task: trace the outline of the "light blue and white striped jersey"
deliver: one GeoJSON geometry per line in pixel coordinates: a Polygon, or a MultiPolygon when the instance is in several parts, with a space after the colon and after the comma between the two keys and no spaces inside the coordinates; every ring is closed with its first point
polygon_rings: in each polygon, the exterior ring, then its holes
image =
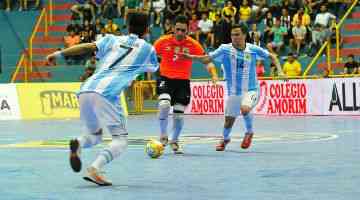
{"type": "Polygon", "coordinates": [[[85,81],[81,87],[79,93],[90,92],[96,92],[103,96],[112,102],[116,102],[120,93],[130,85],[131,81],[135,79],[139,75],[146,72],[153,72],[158,69],[159,65],[155,51],[152,45],[141,39],[137,35],[132,34],[125,36],[120,36],[108,35],[95,42],[98,50],[96,55],[99,60],[99,64],[97,65],[97,69],[94,74],[85,81]]]}
{"type": "Polygon", "coordinates": [[[228,91],[228,96],[235,95],[240,95],[244,92],[250,91],[258,89],[258,83],[256,71],[256,60],[260,59],[264,59],[269,57],[269,53],[267,50],[255,45],[246,42],[246,47],[244,51],[234,48],[231,43],[228,44],[223,44],[215,50],[208,54],[212,59],[219,62],[223,64],[224,68],[224,73],[228,91]]]}

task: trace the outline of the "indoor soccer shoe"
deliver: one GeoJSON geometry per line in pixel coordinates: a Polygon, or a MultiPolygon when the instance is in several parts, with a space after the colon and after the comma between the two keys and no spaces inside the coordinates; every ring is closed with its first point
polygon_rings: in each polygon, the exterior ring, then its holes
{"type": "Polygon", "coordinates": [[[216,144],[216,151],[224,151],[225,149],[227,144],[230,143],[230,139],[228,140],[221,140],[217,146],[216,144]]]}
{"type": "Polygon", "coordinates": [[[161,136],[160,138],[160,142],[164,147],[167,146],[168,142],[168,137],[166,136],[161,136]]]}
{"type": "Polygon", "coordinates": [[[252,142],[253,133],[246,133],[241,144],[241,148],[245,149],[249,148],[252,142]]]}
{"type": "Polygon", "coordinates": [[[184,154],[183,150],[181,148],[178,143],[179,142],[171,142],[170,145],[172,149],[175,154],[184,154]]]}
{"type": "Polygon", "coordinates": [[[76,139],[72,139],[74,140],[70,140],[70,145],[69,143],[70,149],[70,165],[74,172],[80,172],[81,170],[82,165],[80,157],[80,145],[78,140],[76,139]]]}
{"type": "Polygon", "coordinates": [[[87,172],[86,176],[83,177],[84,179],[85,180],[96,184],[100,186],[111,186],[112,184],[112,182],[108,180],[103,176],[100,175],[97,169],[93,167],[89,167],[88,169],[87,167],[87,172]]]}

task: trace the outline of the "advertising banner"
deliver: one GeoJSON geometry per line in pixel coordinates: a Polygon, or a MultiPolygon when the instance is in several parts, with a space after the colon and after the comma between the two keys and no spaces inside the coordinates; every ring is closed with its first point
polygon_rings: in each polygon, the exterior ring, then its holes
{"type": "Polygon", "coordinates": [[[312,80],[301,80],[290,80],[286,81],[280,80],[274,80],[260,81],[260,90],[259,101],[257,105],[253,111],[255,114],[276,115],[313,115],[322,114],[318,107],[314,107],[313,104],[317,104],[316,94],[317,94],[315,85],[312,80]]]}
{"type": "Polygon", "coordinates": [[[28,84],[17,84],[17,90],[19,95],[19,99],[22,116],[23,119],[44,119],[67,118],[79,118],[79,105],[78,100],[76,94],[80,87],[80,83],[34,83],[28,84]]]}
{"type": "Polygon", "coordinates": [[[16,88],[15,84],[1,84],[0,87],[0,120],[9,120],[20,119],[20,112],[16,88]]]}
{"type": "Polygon", "coordinates": [[[321,86],[322,90],[322,98],[323,102],[322,107],[324,115],[360,115],[360,82],[359,78],[348,78],[344,79],[338,78],[340,79],[327,79],[323,80],[321,86]]]}
{"type": "MultiPolygon", "coordinates": [[[[333,79],[314,79],[278,80],[265,80],[259,81],[260,87],[258,104],[253,110],[253,114],[268,115],[281,115],[285,116],[308,115],[360,115],[360,78],[335,78],[333,79]]],[[[191,90],[192,94],[190,103],[186,110],[187,114],[223,114],[225,108],[227,93],[225,82],[219,82],[217,87],[210,82],[191,82],[191,90]]]]}
{"type": "Polygon", "coordinates": [[[191,82],[191,98],[190,103],[187,107],[184,113],[191,114],[222,114],[224,111],[225,101],[227,94],[224,84],[224,82],[219,82],[216,86],[210,81],[205,81],[203,82],[191,82]]]}

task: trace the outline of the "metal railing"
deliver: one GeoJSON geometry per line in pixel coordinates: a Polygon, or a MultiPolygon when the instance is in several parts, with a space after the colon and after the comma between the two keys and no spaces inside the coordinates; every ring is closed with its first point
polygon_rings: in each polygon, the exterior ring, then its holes
{"type": "MultiPolygon", "coordinates": [[[[306,77],[308,74],[310,70],[317,61],[322,54],[326,47],[326,51],[327,60],[326,58],[327,64],[327,69],[331,75],[332,71],[331,62],[331,43],[329,39],[321,46],[321,47],[315,56],[311,61],[305,70],[303,74],[303,77],[306,77]]],[[[341,54],[340,49],[340,33],[341,27],[346,19],[352,11],[353,9],[357,4],[358,0],[355,0],[347,11],[336,26],[335,25],[336,31],[336,62],[339,63],[341,59],[340,58],[341,54]]]]}
{"type": "Polygon", "coordinates": [[[48,25],[49,27],[48,18],[48,10],[45,8],[43,8],[40,13],[39,17],[38,17],[35,25],[31,35],[28,41],[28,50],[24,49],[24,51],[21,55],[20,59],[12,76],[10,82],[15,82],[17,78],[18,73],[20,72],[20,68],[23,67],[24,69],[24,81],[28,83],[28,74],[32,72],[33,70],[33,42],[37,32],[43,22],[44,26],[44,36],[47,37],[48,35],[48,25]]]}

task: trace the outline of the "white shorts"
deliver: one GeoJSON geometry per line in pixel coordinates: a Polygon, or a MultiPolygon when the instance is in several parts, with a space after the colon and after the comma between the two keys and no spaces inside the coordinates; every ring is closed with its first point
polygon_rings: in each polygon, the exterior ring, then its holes
{"type": "Polygon", "coordinates": [[[258,90],[254,90],[256,91],[249,91],[240,96],[228,96],[227,100],[226,101],[225,116],[229,116],[236,117],[240,115],[241,113],[240,109],[242,106],[246,106],[251,108],[251,109],[255,107],[258,102],[259,93],[258,90]]]}
{"type": "Polygon", "coordinates": [[[80,113],[80,117],[83,122],[88,133],[93,133],[97,132],[101,128],[105,129],[112,135],[127,135],[126,123],[126,119],[122,109],[119,105],[111,104],[107,99],[100,95],[96,93],[82,93],[79,95],[80,113]]]}

